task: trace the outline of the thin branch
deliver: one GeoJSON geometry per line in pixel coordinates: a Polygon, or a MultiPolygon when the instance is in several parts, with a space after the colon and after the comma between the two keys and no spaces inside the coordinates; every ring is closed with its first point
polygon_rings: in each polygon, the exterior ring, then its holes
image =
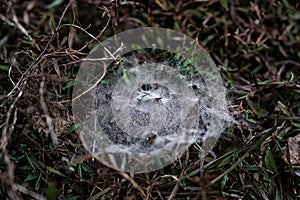
{"type": "Polygon", "coordinates": [[[133,178],[130,177],[127,173],[120,171],[117,170],[118,173],[131,183],[133,187],[140,191],[141,195],[142,195],[143,199],[147,197],[146,196],[144,192],[140,186],[135,182],[133,178]]]}
{"type": "Polygon", "coordinates": [[[57,146],[59,144],[58,141],[57,134],[55,132],[53,124],[52,119],[49,114],[48,108],[45,101],[44,94],[44,90],[45,78],[43,75],[39,90],[40,96],[40,101],[41,107],[44,113],[46,118],[46,122],[49,130],[50,136],[54,145],[57,146]]]}
{"type": "Polygon", "coordinates": [[[114,61],[117,61],[117,58],[101,43],[103,42],[101,42],[94,36],[87,31],[83,28],[79,26],[72,24],[64,24],[60,26],[60,28],[66,26],[71,26],[79,29],[86,33],[86,34],[99,43],[104,49],[111,57],[111,59],[112,57],[114,61]]]}

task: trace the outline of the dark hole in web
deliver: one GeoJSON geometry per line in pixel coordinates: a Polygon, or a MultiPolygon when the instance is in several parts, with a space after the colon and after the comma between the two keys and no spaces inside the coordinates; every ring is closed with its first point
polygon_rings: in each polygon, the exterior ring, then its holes
{"type": "Polygon", "coordinates": [[[147,83],[148,84],[143,84],[141,87],[142,90],[144,91],[148,91],[152,89],[152,88],[151,84],[147,83]]]}
{"type": "Polygon", "coordinates": [[[198,87],[194,84],[192,84],[191,88],[194,90],[198,89],[198,87]]]}

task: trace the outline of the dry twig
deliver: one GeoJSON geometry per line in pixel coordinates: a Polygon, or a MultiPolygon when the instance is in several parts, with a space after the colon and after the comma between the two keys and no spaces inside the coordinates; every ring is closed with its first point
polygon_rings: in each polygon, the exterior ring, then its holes
{"type": "Polygon", "coordinates": [[[41,107],[44,113],[46,118],[46,122],[49,130],[50,136],[54,145],[57,146],[59,144],[58,141],[57,135],[56,135],[53,124],[52,119],[49,114],[48,108],[46,103],[45,101],[44,94],[44,90],[45,78],[43,75],[42,80],[40,83],[40,87],[39,91],[40,95],[40,101],[41,107]]]}
{"type": "Polygon", "coordinates": [[[138,191],[142,194],[141,195],[143,198],[144,200],[146,197],[146,195],[141,187],[136,183],[134,179],[130,177],[127,173],[120,171],[116,171],[133,185],[132,186],[138,190],[140,190],[138,191]]]}

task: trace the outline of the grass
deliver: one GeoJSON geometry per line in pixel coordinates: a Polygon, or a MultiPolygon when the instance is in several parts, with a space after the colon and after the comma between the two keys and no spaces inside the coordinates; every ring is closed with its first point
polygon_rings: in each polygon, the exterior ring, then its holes
{"type": "Polygon", "coordinates": [[[0,177],[0,199],[39,199],[43,197],[50,199],[188,199],[300,199],[300,163],[292,163],[291,139],[300,133],[300,26],[299,1],[269,1],[254,0],[250,2],[233,0],[189,1],[178,0],[174,1],[100,1],[77,0],[70,3],[59,1],[34,2],[29,0],[27,5],[17,0],[13,5],[4,1],[1,8],[0,43],[0,126],[1,130],[0,177]],[[236,120],[221,137],[210,153],[204,158],[198,157],[202,150],[193,144],[180,160],[162,169],[152,172],[131,176],[106,167],[92,158],[81,145],[71,111],[71,99],[73,83],[81,61],[93,47],[95,42],[91,35],[101,41],[117,33],[133,28],[145,26],[155,26],[174,29],[197,39],[211,55],[221,72],[231,103],[229,107],[231,114],[236,120]],[[51,118],[55,133],[60,141],[58,145],[53,144],[50,131],[46,120],[47,116],[51,118]],[[43,102],[48,107],[48,114],[42,107],[43,102]],[[43,93],[40,93],[41,83],[44,79],[43,93]],[[68,24],[73,24],[83,29],[75,28],[68,24]]]}

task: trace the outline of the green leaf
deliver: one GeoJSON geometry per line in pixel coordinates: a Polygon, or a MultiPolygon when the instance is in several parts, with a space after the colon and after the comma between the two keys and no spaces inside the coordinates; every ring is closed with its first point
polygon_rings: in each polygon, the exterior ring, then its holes
{"type": "Polygon", "coordinates": [[[132,18],[130,17],[126,19],[133,21],[142,26],[145,26],[146,28],[147,24],[141,20],[137,18],[132,18]]]}
{"type": "Polygon", "coordinates": [[[287,116],[291,116],[291,114],[286,107],[281,107],[280,105],[280,110],[287,116]]]}
{"type": "Polygon", "coordinates": [[[249,171],[258,171],[259,167],[256,165],[245,165],[244,168],[249,171]]]}
{"type": "Polygon", "coordinates": [[[81,181],[82,179],[82,168],[81,164],[82,163],[78,164],[78,174],[80,178],[81,181]]]}
{"type": "Polygon", "coordinates": [[[249,122],[253,123],[257,123],[257,121],[251,118],[250,117],[248,113],[246,111],[245,115],[245,119],[249,122]]]}
{"type": "Polygon", "coordinates": [[[199,152],[203,153],[206,151],[200,146],[202,145],[200,145],[196,142],[195,141],[194,146],[199,152]]]}
{"type": "Polygon", "coordinates": [[[148,39],[149,38],[144,35],[141,36],[141,37],[144,43],[148,46],[150,45],[148,39]]]}
{"type": "Polygon", "coordinates": [[[76,123],[72,125],[71,126],[67,132],[67,134],[71,133],[72,132],[78,128],[79,128],[81,124],[77,123],[76,123]]]}
{"type": "Polygon", "coordinates": [[[0,40],[0,51],[7,45],[8,37],[9,36],[6,36],[0,40]]]}
{"type": "Polygon", "coordinates": [[[82,162],[81,166],[84,171],[88,172],[92,172],[92,168],[88,166],[83,163],[82,162]]]}
{"type": "Polygon", "coordinates": [[[26,158],[29,164],[33,169],[34,170],[36,170],[35,166],[37,165],[37,161],[36,160],[33,156],[29,155],[26,153],[25,152],[26,158]]]}
{"type": "Polygon", "coordinates": [[[220,1],[222,6],[223,7],[224,7],[226,11],[230,10],[228,8],[228,4],[227,0],[222,0],[220,1]]]}
{"type": "Polygon", "coordinates": [[[49,9],[50,9],[59,5],[63,3],[64,0],[55,0],[50,4],[45,7],[49,9]]]}
{"type": "MultiPolygon", "coordinates": [[[[266,85],[270,83],[272,81],[270,80],[266,80],[264,81],[260,81],[256,83],[259,85],[266,85]]],[[[254,85],[253,83],[252,85],[254,85]]]]}
{"type": "Polygon", "coordinates": [[[39,188],[41,177],[42,177],[42,173],[39,173],[39,175],[36,182],[35,186],[35,190],[38,190],[39,188]]]}
{"type": "Polygon", "coordinates": [[[218,166],[220,166],[218,167],[226,165],[233,161],[233,158],[236,156],[232,156],[234,155],[232,154],[226,158],[223,159],[218,166]]]}
{"type": "Polygon", "coordinates": [[[74,86],[75,81],[73,80],[70,81],[66,84],[67,85],[63,87],[64,91],[66,89],[68,89],[74,86]]]}
{"type": "Polygon", "coordinates": [[[264,159],[266,167],[273,172],[277,174],[278,174],[277,168],[276,165],[274,158],[274,157],[273,153],[269,150],[266,150],[266,152],[265,159],[264,159]]]}
{"type": "Polygon", "coordinates": [[[257,116],[261,117],[265,117],[269,115],[269,112],[261,108],[255,108],[254,111],[257,116]]]}
{"type": "Polygon", "coordinates": [[[291,124],[297,128],[300,128],[300,123],[297,123],[293,121],[290,121],[291,124]]]}
{"type": "Polygon", "coordinates": [[[281,193],[280,189],[276,187],[276,200],[282,200],[283,198],[281,194],[281,193]]]}
{"type": "Polygon", "coordinates": [[[5,71],[9,71],[9,67],[4,65],[0,65],[0,70],[5,71]]]}
{"type": "Polygon", "coordinates": [[[183,13],[186,15],[191,15],[197,17],[201,19],[203,16],[202,12],[198,10],[194,9],[186,9],[188,10],[184,10],[183,13]]]}
{"type": "Polygon", "coordinates": [[[299,11],[294,13],[290,16],[291,19],[298,20],[300,19],[300,12],[299,11]]]}
{"type": "Polygon", "coordinates": [[[163,47],[163,42],[162,38],[158,37],[157,39],[157,43],[159,47],[163,47]]]}
{"type": "Polygon", "coordinates": [[[56,174],[61,176],[66,177],[63,173],[49,166],[47,168],[48,172],[49,171],[56,174]]]}
{"type": "Polygon", "coordinates": [[[30,181],[38,177],[40,175],[38,174],[30,174],[26,177],[25,181],[30,181]]]}
{"type": "Polygon", "coordinates": [[[55,180],[54,182],[50,182],[45,192],[46,192],[46,196],[47,200],[56,200],[56,198],[58,195],[57,184],[55,180]]]}
{"type": "Polygon", "coordinates": [[[223,178],[223,180],[221,182],[221,190],[223,191],[226,185],[228,178],[226,174],[223,178]]]}

